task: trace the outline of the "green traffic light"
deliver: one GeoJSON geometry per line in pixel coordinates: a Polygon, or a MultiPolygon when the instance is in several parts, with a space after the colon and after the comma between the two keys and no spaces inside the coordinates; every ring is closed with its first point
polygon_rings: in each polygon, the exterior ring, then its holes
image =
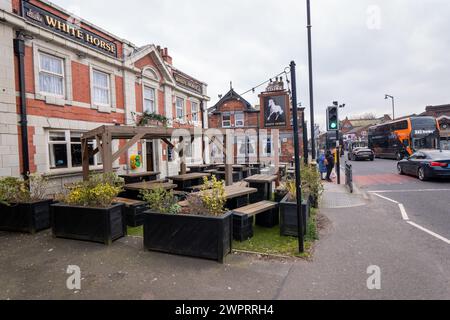
{"type": "Polygon", "coordinates": [[[335,123],[331,123],[331,127],[332,129],[336,129],[337,128],[337,124],[335,123]]]}

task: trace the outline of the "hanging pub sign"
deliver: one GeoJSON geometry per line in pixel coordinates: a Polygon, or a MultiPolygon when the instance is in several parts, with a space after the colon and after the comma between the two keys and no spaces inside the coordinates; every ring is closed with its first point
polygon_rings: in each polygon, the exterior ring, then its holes
{"type": "Polygon", "coordinates": [[[262,111],[261,112],[261,122],[265,128],[290,128],[290,108],[289,97],[286,91],[281,91],[283,92],[275,93],[267,92],[260,95],[262,111]]]}
{"type": "Polygon", "coordinates": [[[96,50],[114,57],[117,57],[117,48],[116,44],[86,29],[72,23],[30,3],[26,1],[22,1],[23,5],[22,15],[28,21],[38,25],[38,26],[56,33],[68,39],[88,46],[96,50]]]}

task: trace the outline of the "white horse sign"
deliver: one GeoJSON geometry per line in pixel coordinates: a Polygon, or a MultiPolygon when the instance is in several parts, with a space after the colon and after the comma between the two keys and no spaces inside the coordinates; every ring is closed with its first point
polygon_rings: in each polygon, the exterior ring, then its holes
{"type": "Polygon", "coordinates": [[[281,96],[268,96],[264,98],[264,121],[265,127],[286,127],[287,123],[286,97],[285,94],[281,96]]]}

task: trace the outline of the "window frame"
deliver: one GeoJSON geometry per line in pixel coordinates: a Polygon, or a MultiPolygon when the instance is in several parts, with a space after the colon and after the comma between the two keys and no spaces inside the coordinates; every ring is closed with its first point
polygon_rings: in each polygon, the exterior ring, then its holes
{"type": "Polygon", "coordinates": [[[38,75],[37,77],[38,81],[37,85],[39,95],[47,96],[64,99],[66,96],[66,72],[65,67],[66,63],[65,59],[59,56],[53,55],[39,49],[37,53],[38,61],[38,75]],[[41,73],[44,73],[53,76],[60,77],[62,80],[62,94],[57,94],[49,92],[42,90],[40,81],[40,77],[41,73]],[[60,60],[61,66],[62,74],[57,74],[50,71],[44,70],[42,69],[41,60],[41,55],[46,56],[60,60]]]}
{"type": "Polygon", "coordinates": [[[143,112],[146,112],[146,100],[151,101],[152,101],[152,100],[146,98],[145,91],[147,89],[153,90],[154,95],[153,99],[153,105],[154,110],[149,113],[157,113],[157,88],[156,88],[153,86],[147,84],[143,84],[142,95],[143,93],[143,103],[142,108],[143,112]]]}
{"type": "Polygon", "coordinates": [[[231,118],[231,113],[222,113],[221,118],[222,128],[231,128],[232,123],[231,118]],[[225,115],[226,116],[229,117],[229,120],[224,120],[225,115]],[[228,122],[229,122],[229,125],[226,125],[223,123],[228,122]]]}
{"type": "MultiPolygon", "coordinates": [[[[47,147],[48,163],[48,172],[53,173],[62,171],[82,169],[82,165],[78,166],[73,166],[72,149],[72,145],[80,145],[81,148],[81,142],[71,142],[72,135],[79,134],[83,135],[84,131],[75,130],[53,129],[48,129],[46,132],[48,148],[47,147]],[[67,166],[59,168],[57,167],[52,167],[51,164],[50,146],[55,144],[62,145],[66,145],[67,162],[67,166]],[[64,133],[65,141],[51,141],[50,138],[52,133],[64,133]]],[[[97,167],[102,166],[101,155],[100,154],[93,156],[93,164],[89,164],[90,167],[97,167]]],[[[96,141],[89,142],[89,143],[94,151],[97,146],[96,145],[96,141]]]]}
{"type": "Polygon", "coordinates": [[[112,77],[111,73],[109,73],[94,67],[92,70],[92,95],[91,99],[93,105],[103,107],[107,107],[111,108],[112,106],[112,92],[111,77],[112,77]],[[94,94],[95,88],[103,89],[108,89],[108,104],[101,103],[94,101],[94,94]],[[94,81],[95,77],[94,78],[95,73],[97,73],[102,74],[107,76],[108,86],[109,87],[101,87],[97,85],[96,85],[94,81]]]}
{"type": "Polygon", "coordinates": [[[236,112],[235,115],[235,127],[240,128],[245,127],[245,113],[243,112],[236,112]],[[242,116],[242,120],[238,120],[238,119],[237,115],[242,116]],[[239,122],[242,121],[242,125],[238,125],[238,121],[239,122]]]}
{"type": "Polygon", "coordinates": [[[196,101],[191,101],[191,117],[193,122],[197,123],[199,122],[199,118],[200,108],[199,109],[200,104],[196,101]],[[196,111],[193,110],[193,106],[196,105],[196,111]]]}
{"type": "Polygon", "coordinates": [[[180,121],[181,120],[183,120],[186,116],[186,109],[185,111],[186,106],[185,99],[181,97],[177,96],[176,95],[175,104],[175,118],[180,121]],[[179,117],[178,112],[179,108],[178,103],[180,100],[182,103],[181,109],[182,111],[182,115],[180,116],[179,117]]]}

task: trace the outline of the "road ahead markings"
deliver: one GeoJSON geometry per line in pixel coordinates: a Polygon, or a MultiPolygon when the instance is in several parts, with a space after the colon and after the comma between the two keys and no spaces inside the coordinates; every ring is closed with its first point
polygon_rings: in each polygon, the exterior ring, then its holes
{"type": "Polygon", "coordinates": [[[378,194],[374,192],[370,192],[372,193],[376,196],[383,199],[391,202],[396,204],[400,204],[399,202],[394,200],[378,194]]]}
{"type": "Polygon", "coordinates": [[[450,240],[423,227],[411,221],[406,222],[413,226],[422,231],[427,233],[440,240],[450,245],[450,240]]]}
{"type": "MultiPolygon", "coordinates": [[[[444,242],[449,245],[450,245],[450,240],[438,234],[419,225],[409,220],[409,217],[403,204],[402,204],[397,201],[384,196],[378,195],[380,194],[373,192],[369,192],[371,193],[378,197],[396,204],[399,206],[400,211],[402,215],[402,219],[410,225],[444,242]]],[[[390,191],[384,191],[387,192],[392,192],[390,191]]],[[[450,191],[446,189],[445,191],[450,191]]],[[[425,190],[428,191],[430,190],[425,190]]]]}
{"type": "Polygon", "coordinates": [[[381,193],[400,193],[419,192],[450,192],[450,189],[417,189],[413,190],[384,190],[368,191],[368,193],[378,194],[381,193]]]}

